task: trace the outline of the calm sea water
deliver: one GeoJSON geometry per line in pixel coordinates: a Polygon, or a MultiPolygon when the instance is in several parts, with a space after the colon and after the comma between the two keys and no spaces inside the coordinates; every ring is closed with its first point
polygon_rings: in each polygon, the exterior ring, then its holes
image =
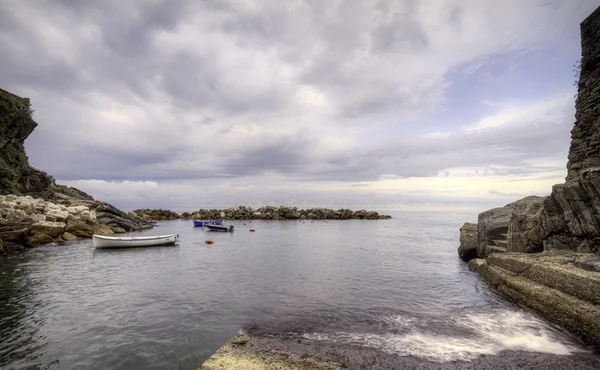
{"type": "Polygon", "coordinates": [[[299,337],[371,347],[400,356],[412,356],[441,363],[498,355],[505,351],[518,351],[567,356],[589,362],[596,359],[589,349],[564,332],[493,294],[457,257],[458,230],[469,214],[410,213],[396,215],[392,220],[364,221],[270,221],[234,222],[236,229],[233,233],[212,233],[193,227],[191,221],[161,222],[157,228],[139,234],[180,233],[181,240],[176,246],[107,251],[94,250],[90,239],[65,246],[43,246],[19,255],[0,257],[0,367],[7,369],[43,368],[54,369],[195,369],[230,337],[242,329],[275,333],[293,333],[299,337]],[[208,237],[216,242],[211,245],[203,243],[208,237]]]}

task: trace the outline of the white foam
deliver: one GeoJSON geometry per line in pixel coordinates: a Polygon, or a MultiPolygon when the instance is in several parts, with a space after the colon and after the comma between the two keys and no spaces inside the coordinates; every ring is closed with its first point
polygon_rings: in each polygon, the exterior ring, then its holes
{"type": "Polygon", "coordinates": [[[411,355],[435,361],[444,362],[460,360],[467,361],[474,359],[482,355],[495,355],[505,350],[516,350],[563,355],[568,355],[579,351],[575,346],[558,338],[552,332],[544,323],[525,313],[509,311],[487,313],[467,314],[449,319],[446,325],[456,328],[457,336],[440,335],[420,331],[417,326],[418,322],[416,318],[389,317],[384,319],[387,323],[396,324],[400,327],[405,329],[410,325],[409,331],[402,334],[386,333],[382,334],[347,333],[339,332],[330,334],[326,333],[317,333],[305,334],[304,338],[322,341],[331,341],[365,346],[379,349],[385,352],[405,356],[411,355]]]}

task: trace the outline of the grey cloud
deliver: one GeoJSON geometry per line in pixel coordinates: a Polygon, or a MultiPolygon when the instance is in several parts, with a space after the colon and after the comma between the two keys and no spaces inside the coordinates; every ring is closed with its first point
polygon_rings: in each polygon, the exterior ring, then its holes
{"type": "MultiPolygon", "coordinates": [[[[482,51],[469,48],[457,52],[429,53],[436,44],[416,0],[367,2],[300,2],[296,8],[284,1],[256,2],[253,7],[226,1],[100,2],[64,1],[0,3],[0,78],[5,88],[32,93],[39,126],[26,144],[33,163],[61,179],[101,178],[108,180],[196,179],[233,178],[275,173],[297,181],[373,181],[384,175],[401,177],[432,176],[445,169],[463,166],[481,166],[512,174],[549,170],[528,166],[524,160],[546,157],[563,157],[568,144],[569,117],[560,122],[534,124],[466,134],[448,127],[449,135],[440,137],[415,136],[372,142],[359,140],[360,145],[342,151],[322,147],[327,135],[335,135],[334,126],[343,135],[347,127],[384,125],[429,112],[444,98],[446,72],[493,52],[506,40],[487,39],[482,51]],[[137,107],[146,113],[138,122],[112,122],[101,113],[131,112],[126,108],[137,107]],[[297,102],[297,93],[307,86],[324,95],[324,108],[297,102]],[[242,140],[228,126],[251,124],[264,128],[263,134],[242,140]],[[181,41],[181,47],[161,41],[166,34],[181,41]],[[188,26],[192,30],[186,35],[175,34],[188,26]],[[405,63],[417,55],[421,63],[405,63]],[[266,77],[254,85],[254,77],[266,77]]],[[[459,37],[473,7],[483,2],[473,1],[470,6],[447,5],[442,13],[459,37]]]]}

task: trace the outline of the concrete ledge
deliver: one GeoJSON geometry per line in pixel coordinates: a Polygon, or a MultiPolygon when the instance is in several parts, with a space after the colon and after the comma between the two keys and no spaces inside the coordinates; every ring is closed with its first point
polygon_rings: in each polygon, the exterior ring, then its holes
{"type": "Polygon", "coordinates": [[[285,370],[299,370],[303,369],[312,370],[337,370],[343,368],[337,364],[322,361],[275,349],[270,346],[259,338],[245,335],[237,335],[232,338],[213,355],[203,363],[199,370],[268,370],[276,369],[285,370]]]}

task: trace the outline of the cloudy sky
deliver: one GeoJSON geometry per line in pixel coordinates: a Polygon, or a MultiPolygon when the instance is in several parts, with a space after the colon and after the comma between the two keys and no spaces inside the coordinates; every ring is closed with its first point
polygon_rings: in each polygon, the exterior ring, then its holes
{"type": "Polygon", "coordinates": [[[143,0],[135,1],[1,0],[0,5],[0,87],[31,98],[38,127],[25,143],[31,164],[52,174],[58,182],[78,188],[122,208],[161,207],[181,211],[237,204],[292,204],[375,209],[465,209],[479,212],[531,194],[548,195],[552,185],[563,181],[574,111],[573,65],[580,56],[579,23],[600,4],[600,0],[449,0],[305,1],[143,0]]]}

